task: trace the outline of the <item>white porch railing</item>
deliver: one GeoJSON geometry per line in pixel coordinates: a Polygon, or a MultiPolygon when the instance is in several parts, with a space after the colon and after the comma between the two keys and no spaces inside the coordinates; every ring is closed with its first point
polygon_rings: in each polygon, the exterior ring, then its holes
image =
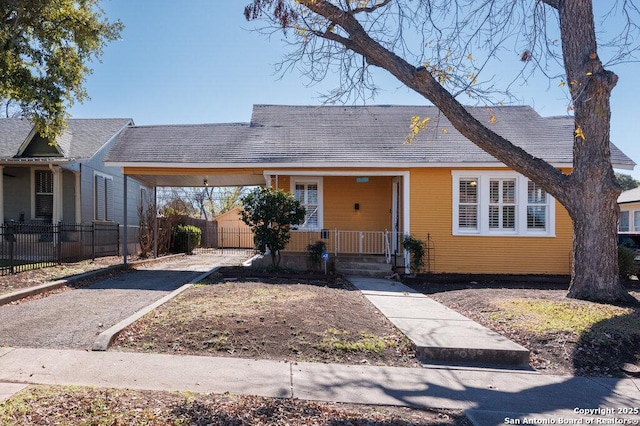
{"type": "Polygon", "coordinates": [[[335,229],[333,230],[311,231],[296,231],[292,232],[290,241],[286,248],[287,251],[302,252],[307,251],[307,246],[318,241],[324,241],[329,252],[335,255],[342,254],[355,254],[384,255],[388,263],[391,262],[393,238],[398,238],[398,233],[390,231],[348,231],[335,229]]]}

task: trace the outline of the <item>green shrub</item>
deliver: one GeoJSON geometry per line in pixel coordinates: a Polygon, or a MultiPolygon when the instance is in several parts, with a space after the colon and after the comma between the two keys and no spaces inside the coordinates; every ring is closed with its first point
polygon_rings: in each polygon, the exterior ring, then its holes
{"type": "Polygon", "coordinates": [[[199,247],[201,243],[202,232],[200,228],[192,225],[177,225],[173,231],[173,252],[178,253],[191,253],[195,247],[199,247]]]}
{"type": "Polygon", "coordinates": [[[624,246],[618,246],[618,262],[620,278],[625,279],[629,279],[632,275],[636,275],[638,273],[638,269],[635,262],[635,252],[631,248],[624,246]]]}
{"type": "Polygon", "coordinates": [[[411,267],[414,273],[419,272],[424,265],[425,246],[423,240],[416,239],[409,235],[404,237],[403,244],[403,248],[409,251],[411,256],[411,267]]]}

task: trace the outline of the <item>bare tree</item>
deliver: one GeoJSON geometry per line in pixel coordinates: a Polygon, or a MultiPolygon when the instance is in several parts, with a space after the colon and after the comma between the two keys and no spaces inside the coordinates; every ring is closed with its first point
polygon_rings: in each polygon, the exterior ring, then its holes
{"type": "Polygon", "coordinates": [[[8,118],[14,118],[23,117],[24,113],[19,103],[13,100],[9,99],[0,99],[0,116],[8,118]]]}
{"type": "Polygon", "coordinates": [[[183,187],[179,188],[166,188],[160,191],[160,210],[162,211],[166,208],[170,208],[182,214],[190,216],[198,216],[206,220],[210,220],[219,215],[242,205],[241,198],[248,193],[250,188],[246,187],[183,187]]]}
{"type": "MultiPolygon", "coordinates": [[[[281,71],[301,66],[312,81],[322,80],[329,72],[340,75],[340,86],[327,96],[327,100],[366,99],[376,91],[372,69],[382,68],[439,108],[457,130],[483,150],[540,185],[566,208],[573,222],[574,234],[572,276],[568,297],[605,302],[637,302],[623,287],[618,275],[617,252],[617,197],[620,192],[610,161],[610,97],[618,77],[604,66],[598,48],[598,38],[592,0],[254,0],[245,9],[246,19],[260,19],[266,22],[265,32],[281,29],[289,36],[294,51],[280,63],[281,71]],[[571,174],[565,174],[540,158],[534,157],[491,130],[487,123],[481,123],[470,114],[457,98],[467,96],[489,105],[496,93],[508,99],[509,85],[497,93],[494,76],[482,77],[488,63],[508,51],[517,52],[523,66],[518,77],[526,81],[535,69],[552,78],[559,78],[568,89],[568,101],[575,118],[574,165],[571,174]]],[[[601,17],[605,20],[617,13],[623,16],[625,24],[613,29],[618,32],[606,42],[599,42],[613,51],[610,64],[631,60],[638,47],[634,44],[639,29],[634,22],[639,12],[632,0],[610,2],[601,17]]]]}

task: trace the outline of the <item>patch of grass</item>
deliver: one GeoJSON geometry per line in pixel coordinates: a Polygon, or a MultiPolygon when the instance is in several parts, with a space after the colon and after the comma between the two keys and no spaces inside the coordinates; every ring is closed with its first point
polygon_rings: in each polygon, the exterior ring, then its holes
{"type": "Polygon", "coordinates": [[[359,333],[355,337],[347,330],[341,330],[334,328],[328,328],[325,332],[319,345],[318,349],[325,351],[352,352],[370,352],[379,354],[388,348],[396,347],[398,345],[393,340],[367,333],[359,333]]]}
{"type": "Polygon", "coordinates": [[[605,323],[611,328],[611,325],[636,334],[640,333],[640,317],[632,315],[633,309],[579,301],[564,301],[540,299],[507,299],[496,302],[500,311],[491,315],[492,320],[508,320],[511,326],[522,328],[535,333],[550,333],[565,332],[574,333],[579,335],[598,326],[605,323]]]}

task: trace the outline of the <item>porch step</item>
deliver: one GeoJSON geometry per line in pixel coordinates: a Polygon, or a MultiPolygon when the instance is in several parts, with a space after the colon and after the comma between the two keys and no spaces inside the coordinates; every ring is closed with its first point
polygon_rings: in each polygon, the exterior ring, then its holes
{"type": "Polygon", "coordinates": [[[335,258],[335,267],[337,272],[346,275],[350,275],[372,277],[385,277],[391,275],[393,272],[391,264],[388,264],[383,256],[369,256],[347,257],[341,257],[339,256],[335,258]]]}

